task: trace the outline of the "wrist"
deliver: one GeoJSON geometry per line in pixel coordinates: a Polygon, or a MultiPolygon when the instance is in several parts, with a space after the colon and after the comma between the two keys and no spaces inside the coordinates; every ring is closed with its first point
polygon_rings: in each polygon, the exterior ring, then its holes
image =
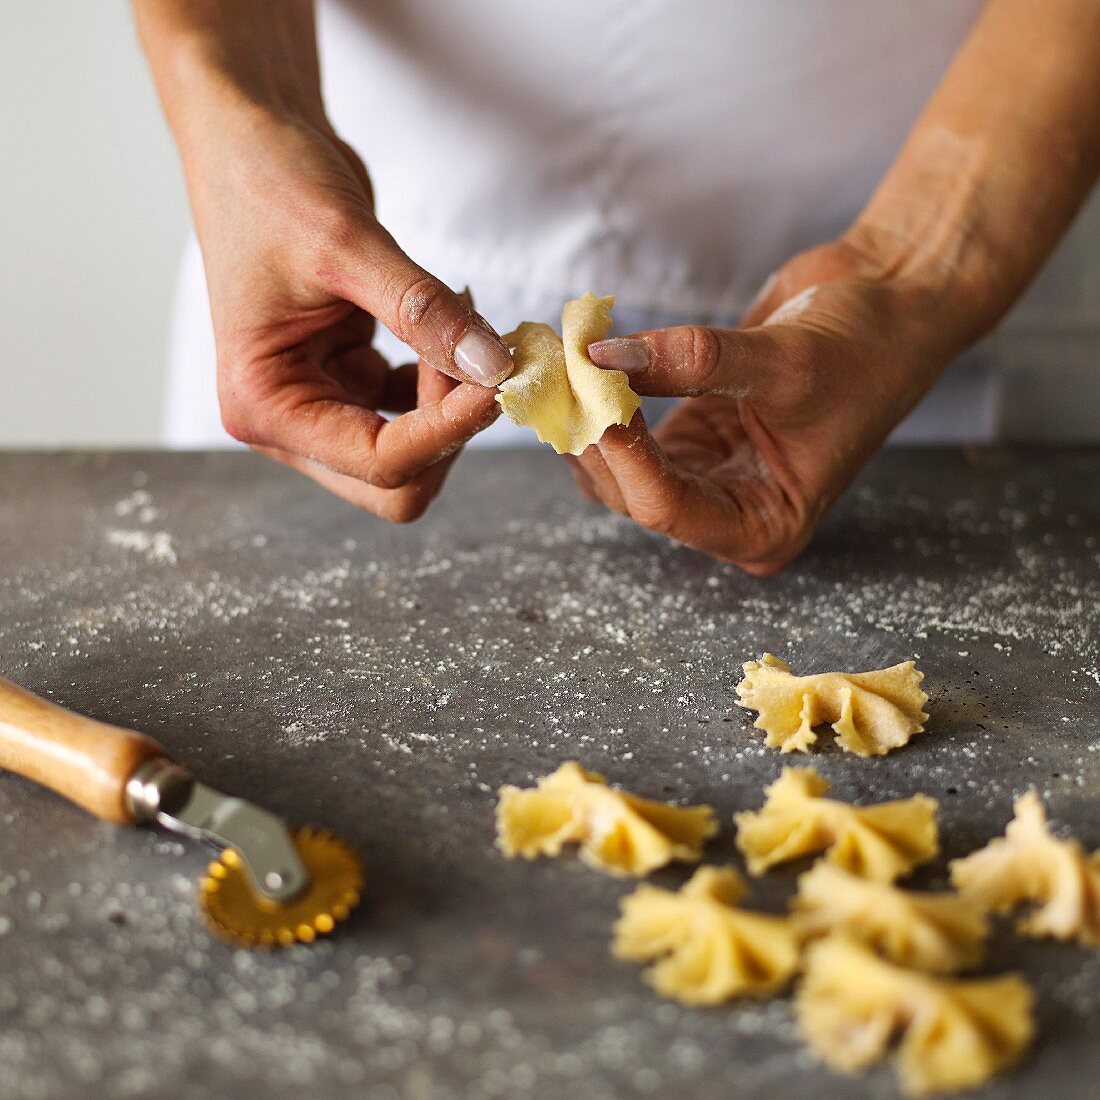
{"type": "Polygon", "coordinates": [[[860,216],[839,239],[844,247],[857,255],[864,275],[883,285],[895,302],[904,335],[945,364],[983,336],[999,314],[993,257],[982,258],[980,244],[972,239],[966,242],[967,262],[960,262],[960,254],[964,247],[954,227],[920,218],[918,211],[904,211],[900,217],[885,218],[881,209],[871,208],[860,216]]]}
{"type": "Polygon", "coordinates": [[[266,121],[330,130],[321,95],[311,3],[299,2],[261,3],[258,11],[250,0],[235,0],[235,4],[210,6],[178,0],[136,0],[134,7],[139,36],[151,67],[164,111],[187,168],[189,162],[200,158],[223,137],[232,140],[266,121]]]}

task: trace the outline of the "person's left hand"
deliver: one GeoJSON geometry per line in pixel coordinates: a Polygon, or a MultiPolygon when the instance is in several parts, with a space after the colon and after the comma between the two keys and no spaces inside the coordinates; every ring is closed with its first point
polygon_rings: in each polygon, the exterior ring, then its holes
{"type": "MultiPolygon", "coordinates": [[[[306,475],[342,499],[392,522],[407,523],[420,518],[440,491],[450,468],[461,452],[461,446],[450,446],[442,456],[393,488],[382,487],[336,471],[315,460],[273,447],[254,445],[252,449],[306,475]]],[[[407,414],[419,409],[417,430],[441,437],[455,427],[442,400],[463,385],[420,360],[416,365],[406,365],[391,372],[393,381],[389,384],[388,402],[394,412],[407,414]]],[[[390,424],[402,424],[400,418],[390,424]]]]}
{"type": "Polygon", "coordinates": [[[919,400],[956,351],[940,336],[938,296],[918,282],[884,274],[872,251],[840,240],[799,255],[770,280],[736,331],[684,326],[592,343],[588,353],[599,367],[626,370],[638,394],[686,397],[650,435],[640,410],[628,426],[608,428],[600,442],[573,461],[578,484],[589,497],[655,531],[761,576],[779,571],[803,549],[821,517],[898,422],[919,400]]]}

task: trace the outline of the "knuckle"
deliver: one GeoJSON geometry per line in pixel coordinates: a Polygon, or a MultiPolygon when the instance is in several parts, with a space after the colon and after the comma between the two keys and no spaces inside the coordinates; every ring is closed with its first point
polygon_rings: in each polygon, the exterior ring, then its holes
{"type": "Polygon", "coordinates": [[[362,233],[363,227],[363,219],[361,213],[344,202],[333,199],[323,202],[312,211],[310,222],[313,237],[321,251],[326,254],[344,251],[351,247],[362,233]]]}
{"type": "Polygon", "coordinates": [[[781,560],[762,562],[736,562],[739,568],[750,575],[763,578],[772,577],[782,572],[793,559],[793,556],[781,560]]]}
{"type": "Polygon", "coordinates": [[[398,287],[396,295],[397,304],[395,314],[399,338],[406,340],[419,327],[441,312],[452,294],[439,280],[426,273],[419,273],[398,287]]]}
{"type": "Polygon", "coordinates": [[[749,560],[736,563],[744,570],[758,576],[773,576],[787,568],[800,554],[808,542],[812,531],[804,534],[794,534],[770,542],[753,554],[748,556],[749,560]]]}
{"type": "Polygon", "coordinates": [[[278,387],[273,385],[268,367],[243,348],[233,347],[219,350],[217,374],[217,389],[220,417],[224,430],[236,441],[252,446],[268,445],[276,441],[279,434],[280,411],[278,387]]]}
{"type": "Polygon", "coordinates": [[[408,483],[409,479],[407,475],[383,462],[377,461],[369,466],[365,473],[364,480],[369,484],[377,488],[389,490],[397,490],[402,488],[408,483]]]}
{"type": "Polygon", "coordinates": [[[220,415],[223,428],[230,437],[238,442],[251,446],[262,445],[263,441],[254,418],[250,411],[243,406],[233,402],[227,402],[223,400],[220,407],[220,415]]]}
{"type": "Polygon", "coordinates": [[[737,563],[743,570],[758,576],[772,576],[782,571],[796,559],[812,538],[815,524],[799,505],[793,504],[790,513],[761,532],[759,539],[744,547],[737,563]]]}
{"type": "Polygon", "coordinates": [[[824,374],[823,358],[825,350],[810,332],[793,328],[785,337],[784,369],[778,384],[785,404],[795,407],[801,407],[817,401],[820,391],[820,384],[824,374]]]}
{"type": "Polygon", "coordinates": [[[396,524],[406,525],[420,519],[426,512],[431,499],[424,493],[415,491],[399,491],[388,501],[384,507],[385,518],[396,524]]]}
{"type": "Polygon", "coordinates": [[[698,387],[704,387],[714,379],[718,371],[721,357],[721,348],[717,335],[711,328],[702,326],[692,326],[689,330],[689,343],[692,380],[698,387]]]}
{"type": "Polygon", "coordinates": [[[681,492],[677,489],[662,489],[647,494],[631,508],[632,515],[636,522],[647,529],[670,538],[678,525],[681,509],[681,492]]]}

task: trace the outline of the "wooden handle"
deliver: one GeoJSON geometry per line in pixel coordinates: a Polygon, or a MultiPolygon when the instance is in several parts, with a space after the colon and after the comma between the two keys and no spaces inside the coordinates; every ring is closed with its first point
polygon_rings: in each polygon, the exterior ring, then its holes
{"type": "Polygon", "coordinates": [[[132,825],[134,821],[125,804],[125,785],[137,767],[150,758],[167,756],[163,748],[151,738],[72,713],[30,693],[0,677],[0,766],[57,792],[103,820],[132,825]]]}

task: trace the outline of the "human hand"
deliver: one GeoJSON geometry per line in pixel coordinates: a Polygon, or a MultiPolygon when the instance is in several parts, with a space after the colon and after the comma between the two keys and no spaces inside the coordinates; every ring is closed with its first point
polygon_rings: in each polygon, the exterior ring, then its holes
{"type": "Polygon", "coordinates": [[[737,330],[673,329],[591,345],[590,358],[606,368],[626,369],[640,393],[689,396],[650,436],[639,414],[627,428],[612,428],[578,462],[585,491],[648,527],[761,575],[779,570],[806,545],[818,520],[903,415],[912,408],[954,355],[987,333],[1025,289],[1081,206],[1100,173],[1100,75],[1092,61],[1100,44],[1100,6],[1075,0],[1054,0],[1039,6],[1024,0],[990,0],[864,210],[841,239],[797,256],[768,284],[737,330]]]}
{"type": "Polygon", "coordinates": [[[207,147],[190,174],[192,200],[205,263],[218,353],[218,391],[224,425],[232,436],[304,473],[347,500],[387,518],[402,521],[419,517],[437,492],[458,449],[499,415],[492,388],[512,370],[510,355],[464,296],[456,294],[410,260],[375,219],[368,176],[358,157],[327,128],[257,114],[244,141],[220,131],[225,157],[207,147]],[[372,346],[376,318],[418,352],[421,362],[392,368],[372,346]],[[387,422],[381,411],[403,413],[387,422]]]}
{"type": "Polygon", "coordinates": [[[360,159],[330,126],[323,101],[313,5],[308,1],[235,0],[233,4],[197,3],[193,0],[133,0],[136,26],[181,156],[205,266],[218,354],[218,391],[224,425],[232,436],[302,471],[353,502],[392,519],[413,519],[425,509],[459,447],[499,415],[493,388],[514,369],[508,351],[470,304],[412,261],[375,218],[370,180],[360,159]],[[414,349],[421,362],[392,368],[372,347],[376,319],[414,349]],[[381,411],[403,413],[388,422],[381,411]]]}
{"type": "Polygon", "coordinates": [[[590,344],[589,355],[599,367],[627,371],[633,388],[640,394],[687,397],[650,434],[639,411],[628,426],[610,428],[598,443],[572,462],[580,488],[590,497],[651,529],[758,575],[774,574],[801,552],[821,517],[891,430],[916,403],[946,365],[955,349],[939,334],[937,295],[916,279],[890,277],[869,245],[842,240],[799,254],[770,279],[736,331],[683,326],[590,344]]]}

